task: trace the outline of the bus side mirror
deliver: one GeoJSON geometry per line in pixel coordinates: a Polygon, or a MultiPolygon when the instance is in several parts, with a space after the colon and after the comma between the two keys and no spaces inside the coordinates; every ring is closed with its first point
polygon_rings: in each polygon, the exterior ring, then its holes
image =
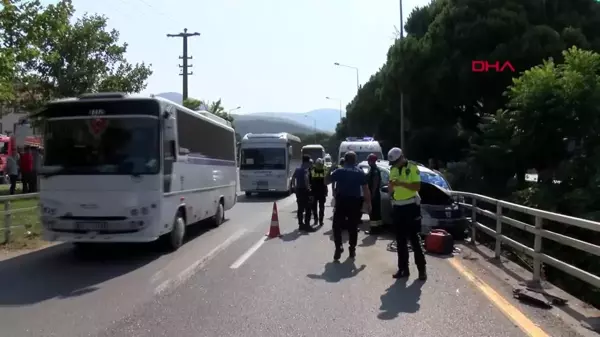
{"type": "Polygon", "coordinates": [[[175,136],[175,119],[173,118],[166,118],[168,119],[164,119],[164,140],[167,141],[175,141],[176,137],[175,136]]]}

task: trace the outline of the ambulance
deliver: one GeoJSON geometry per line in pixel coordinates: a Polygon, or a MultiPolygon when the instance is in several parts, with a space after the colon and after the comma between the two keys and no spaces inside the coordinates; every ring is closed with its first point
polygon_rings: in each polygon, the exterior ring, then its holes
{"type": "Polygon", "coordinates": [[[372,153],[376,155],[379,160],[383,160],[384,158],[380,144],[372,137],[349,137],[340,144],[339,150],[339,154],[338,158],[343,158],[345,153],[349,151],[355,152],[357,156],[356,164],[367,160],[368,156],[372,153]]]}

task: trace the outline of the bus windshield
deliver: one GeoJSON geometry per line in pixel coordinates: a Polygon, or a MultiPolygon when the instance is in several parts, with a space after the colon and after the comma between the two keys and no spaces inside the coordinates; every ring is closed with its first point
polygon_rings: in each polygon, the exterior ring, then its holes
{"type": "Polygon", "coordinates": [[[44,166],[57,167],[61,169],[54,174],[129,174],[133,175],[150,174],[158,174],[160,167],[159,162],[159,121],[155,118],[142,117],[114,118],[102,118],[67,119],[49,120],[46,125],[44,166]]]}
{"type": "Polygon", "coordinates": [[[323,149],[317,148],[306,148],[302,149],[302,155],[309,155],[313,161],[316,161],[316,159],[321,158],[323,158],[325,154],[323,149]]]}
{"type": "Polygon", "coordinates": [[[240,169],[245,170],[286,170],[286,151],[282,148],[248,148],[246,149],[242,149],[241,154],[241,162],[240,169]]]}

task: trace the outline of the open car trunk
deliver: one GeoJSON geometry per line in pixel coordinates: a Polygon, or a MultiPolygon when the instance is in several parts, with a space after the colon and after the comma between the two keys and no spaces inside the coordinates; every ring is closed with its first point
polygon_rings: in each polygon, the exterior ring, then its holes
{"type": "Polygon", "coordinates": [[[453,201],[450,191],[444,189],[436,185],[429,183],[421,182],[421,187],[419,193],[421,200],[421,204],[432,205],[452,205],[453,201]]]}

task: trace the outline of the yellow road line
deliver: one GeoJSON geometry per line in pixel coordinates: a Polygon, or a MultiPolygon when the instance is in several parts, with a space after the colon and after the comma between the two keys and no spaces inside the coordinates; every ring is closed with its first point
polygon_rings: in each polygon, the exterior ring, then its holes
{"type": "Polygon", "coordinates": [[[471,272],[456,258],[450,258],[449,262],[457,271],[477,287],[488,299],[510,319],[523,331],[530,337],[550,337],[550,336],[503,297],[494,290],[487,284],[471,272]]]}

